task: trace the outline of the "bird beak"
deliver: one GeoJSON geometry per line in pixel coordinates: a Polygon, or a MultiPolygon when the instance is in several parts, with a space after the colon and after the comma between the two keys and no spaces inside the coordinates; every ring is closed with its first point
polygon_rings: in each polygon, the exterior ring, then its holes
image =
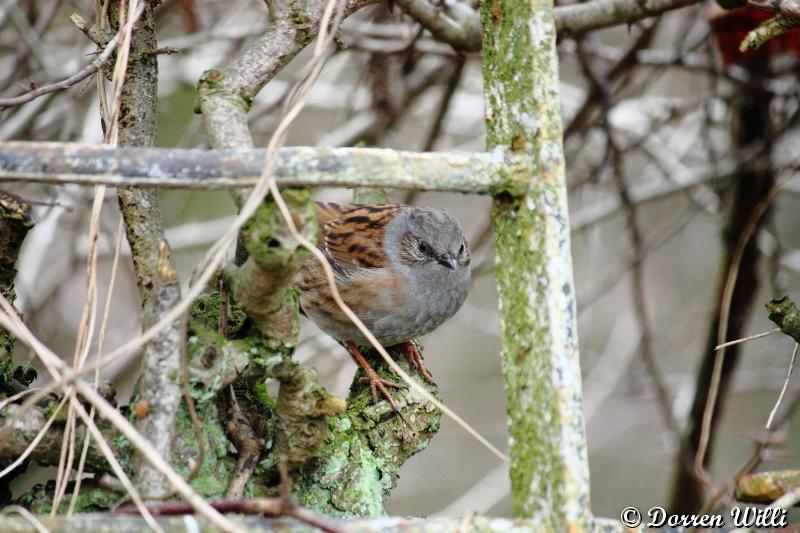
{"type": "Polygon", "coordinates": [[[454,260],[450,255],[445,254],[438,257],[438,263],[452,270],[456,270],[456,264],[454,260]]]}

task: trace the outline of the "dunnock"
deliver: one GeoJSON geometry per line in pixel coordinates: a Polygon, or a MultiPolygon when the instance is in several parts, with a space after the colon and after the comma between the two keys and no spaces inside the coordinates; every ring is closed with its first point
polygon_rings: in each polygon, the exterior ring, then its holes
{"type": "MultiPolygon", "coordinates": [[[[433,380],[412,340],[433,330],[455,314],[466,298],[470,279],[470,253],[460,225],[450,213],[444,210],[397,205],[342,205],[334,203],[316,203],[316,209],[320,227],[319,248],[324,254],[333,270],[337,286],[343,300],[385,347],[403,344],[411,362],[428,380],[433,380]]],[[[397,408],[385,387],[396,387],[400,385],[380,378],[361,354],[358,347],[370,344],[334,302],[322,267],[312,255],[303,266],[296,279],[300,294],[300,304],[302,311],[324,331],[344,344],[366,373],[375,399],[377,389],[388,399],[393,408],[397,408]]]]}

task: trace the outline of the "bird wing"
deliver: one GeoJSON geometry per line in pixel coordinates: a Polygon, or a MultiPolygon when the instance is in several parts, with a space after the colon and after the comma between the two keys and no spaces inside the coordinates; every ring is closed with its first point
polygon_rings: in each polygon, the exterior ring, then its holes
{"type": "Polygon", "coordinates": [[[382,205],[318,203],[316,207],[320,228],[318,246],[323,252],[336,273],[343,278],[349,278],[355,270],[365,268],[370,269],[386,267],[388,261],[383,248],[383,238],[386,227],[393,217],[407,206],[387,204],[382,205]]]}

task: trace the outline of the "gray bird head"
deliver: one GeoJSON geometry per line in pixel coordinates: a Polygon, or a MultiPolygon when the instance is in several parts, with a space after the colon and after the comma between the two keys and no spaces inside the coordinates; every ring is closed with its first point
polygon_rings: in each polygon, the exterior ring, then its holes
{"type": "Polygon", "coordinates": [[[447,211],[439,209],[414,207],[406,210],[394,218],[387,228],[385,239],[385,250],[395,264],[403,265],[413,281],[417,282],[420,290],[454,290],[466,294],[470,276],[470,255],[469,248],[458,221],[447,211]]]}

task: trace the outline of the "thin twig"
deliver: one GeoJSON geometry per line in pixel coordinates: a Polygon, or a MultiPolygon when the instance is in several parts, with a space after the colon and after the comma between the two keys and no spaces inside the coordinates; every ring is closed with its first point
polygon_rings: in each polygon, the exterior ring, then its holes
{"type": "MultiPolygon", "coordinates": [[[[112,297],[114,293],[116,276],[118,271],[124,225],[121,217],[118,224],[114,254],[102,321],[100,328],[97,351],[98,356],[102,351],[111,307],[112,297]]],[[[68,517],[72,515],[76,506],[82,482],[82,475],[88,454],[89,446],[91,442],[91,437],[89,431],[85,435],[82,449],[75,478],[75,484],[67,515],[68,517]]],[[[99,386],[100,368],[95,368],[94,385],[96,389],[99,386]]],[[[90,419],[94,420],[95,412],[95,408],[91,407],[89,414],[90,419]]]]}
{"type": "Polygon", "coordinates": [[[775,329],[734,340],[721,344],[715,347],[715,351],[724,348],[757,339],[765,337],[781,331],[780,327],[775,329]]]}
{"type": "Polygon", "coordinates": [[[39,390],[38,388],[28,388],[0,401],[0,413],[10,404],[15,402],[20,399],[30,394],[39,390]]]}
{"type": "Polygon", "coordinates": [[[111,56],[119,43],[119,34],[117,34],[108,44],[101,54],[86,66],[75,74],[59,82],[43,86],[18,96],[7,98],[0,98],[0,111],[29,102],[41,96],[70,88],[99,70],[108,60],[111,56]]]}
{"type": "MultiPolygon", "coordinates": [[[[723,344],[726,336],[731,303],[740,265],[746,248],[752,237],[760,220],[775,200],[785,184],[794,174],[797,167],[796,162],[773,186],[766,196],[756,207],[750,216],[736,244],[731,260],[730,267],[725,279],[720,308],[719,328],[717,334],[718,344],[723,344]]],[[[694,470],[700,480],[710,483],[710,478],[704,467],[705,458],[710,437],[711,423],[714,414],[716,401],[722,372],[722,364],[726,349],[723,347],[716,352],[708,394],[702,417],[700,436],[694,462],[694,470]]]]}
{"type": "Polygon", "coordinates": [[[795,343],[785,380],[777,400],[768,418],[765,428],[767,431],[771,430],[773,421],[777,411],[782,402],[789,385],[790,380],[793,372],[800,344],[795,343]]]}

